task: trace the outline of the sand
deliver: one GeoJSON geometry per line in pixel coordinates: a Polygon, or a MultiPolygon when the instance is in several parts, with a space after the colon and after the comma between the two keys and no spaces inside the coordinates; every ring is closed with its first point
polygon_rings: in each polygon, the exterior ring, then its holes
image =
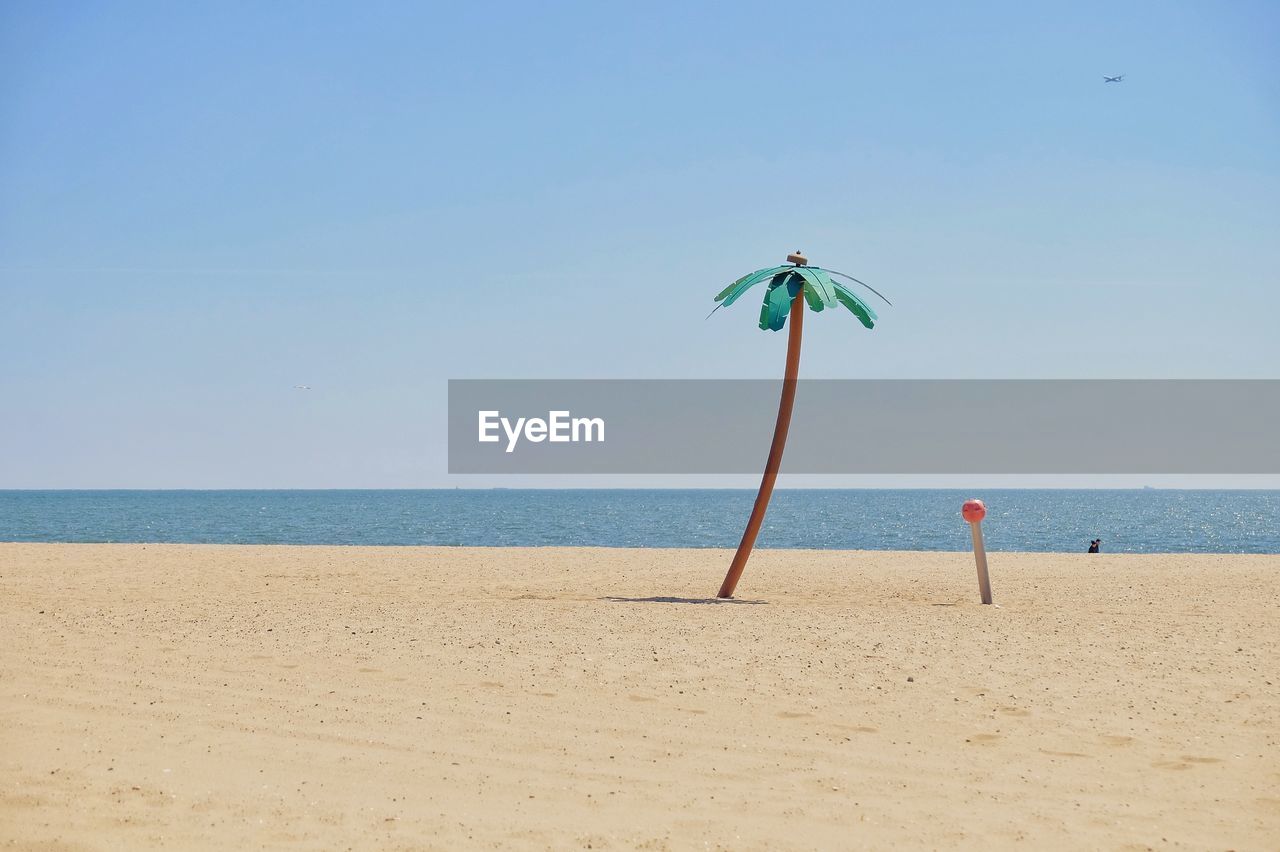
{"type": "Polygon", "coordinates": [[[996,607],[979,606],[971,557],[945,553],[762,551],[751,560],[735,603],[709,603],[730,557],[725,551],[282,547],[0,544],[0,847],[40,849],[452,849],[474,847],[637,849],[1028,848],[1280,848],[1280,556],[991,554],[996,607]]]}

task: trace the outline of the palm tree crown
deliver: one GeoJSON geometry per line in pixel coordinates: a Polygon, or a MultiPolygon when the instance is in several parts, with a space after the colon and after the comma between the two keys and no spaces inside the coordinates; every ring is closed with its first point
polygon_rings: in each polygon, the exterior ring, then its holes
{"type": "Polygon", "coordinates": [[[863,286],[889,304],[887,299],[864,282],[842,273],[798,263],[758,270],[735,281],[715,297],[717,308],[729,306],[753,286],[767,280],[769,284],[764,297],[759,323],[760,329],[777,331],[783,328],[795,296],[803,291],[806,303],[811,310],[818,312],[838,304],[843,305],[858,318],[867,329],[873,328],[877,317],[876,313],[860,298],[843,285],[833,280],[832,276],[840,276],[863,286]]]}

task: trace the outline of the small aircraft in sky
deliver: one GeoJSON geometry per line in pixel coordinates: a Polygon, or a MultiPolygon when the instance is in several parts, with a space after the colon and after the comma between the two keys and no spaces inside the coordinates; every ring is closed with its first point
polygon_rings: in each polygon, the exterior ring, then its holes
{"type": "Polygon", "coordinates": [[[1114,76],[1110,76],[1104,75],[1104,83],[1118,83],[1123,82],[1125,74],[1114,76]]]}

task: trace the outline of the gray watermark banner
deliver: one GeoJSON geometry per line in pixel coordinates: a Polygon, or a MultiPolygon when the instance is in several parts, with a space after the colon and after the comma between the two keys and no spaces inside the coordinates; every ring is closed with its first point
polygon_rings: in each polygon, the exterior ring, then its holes
{"type": "MultiPolygon", "coordinates": [[[[800,380],[782,467],[783,473],[882,474],[1280,474],[1280,380],[800,380]]],[[[448,388],[448,466],[454,474],[728,474],[760,472],[771,442],[782,384],[781,380],[450,380],[448,388]]]]}

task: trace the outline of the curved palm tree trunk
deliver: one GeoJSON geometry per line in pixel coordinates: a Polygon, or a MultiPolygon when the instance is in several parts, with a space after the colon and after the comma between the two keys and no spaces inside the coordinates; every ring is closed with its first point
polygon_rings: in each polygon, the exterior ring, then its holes
{"type": "Polygon", "coordinates": [[[728,572],[717,595],[720,599],[732,596],[750,555],[764,518],[776,480],[784,450],[795,397],[800,356],[803,320],[806,308],[803,291],[794,296],[789,313],[790,326],[783,386],[774,434],[761,483],[750,517],[728,572]]]}

